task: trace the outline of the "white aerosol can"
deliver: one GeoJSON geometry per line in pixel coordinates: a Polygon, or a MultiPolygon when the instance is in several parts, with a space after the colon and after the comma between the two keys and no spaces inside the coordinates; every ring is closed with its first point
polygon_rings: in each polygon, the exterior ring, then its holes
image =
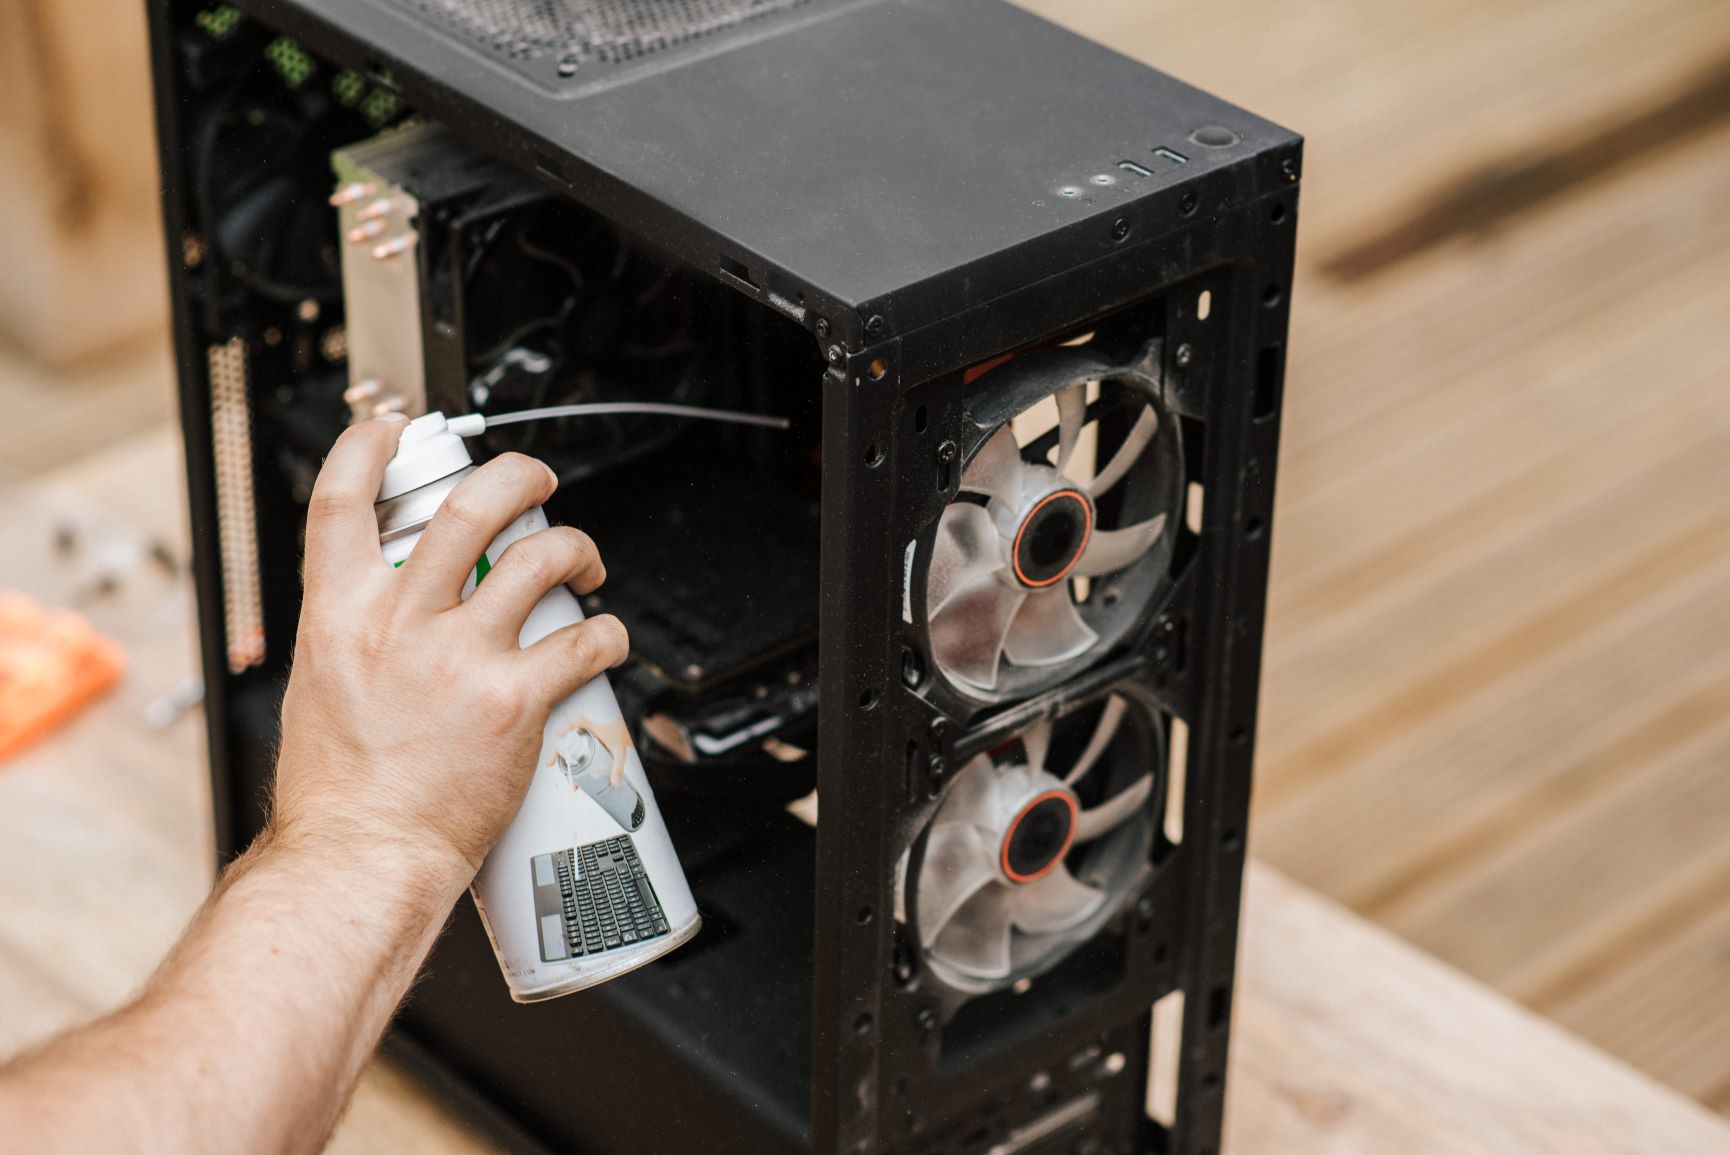
{"type": "MultiPolygon", "coordinates": [[[[470,888],[515,1002],[528,1003],[564,995],[614,978],[667,953],[695,936],[701,919],[609,681],[603,673],[556,706],[547,723],[537,764],[523,806],[487,858],[470,888]]],[[[436,510],[474,465],[464,440],[451,431],[442,413],[415,418],[404,431],[396,457],[387,465],[376,508],[385,558],[397,566],[407,559],[436,510]]],[[[552,589],[531,612],[518,637],[523,647],[583,618],[577,599],[563,586],[552,589]]],[[[469,577],[461,596],[468,597],[511,543],[547,527],[547,518],[538,506],[524,514],[493,541],[469,577]]]]}

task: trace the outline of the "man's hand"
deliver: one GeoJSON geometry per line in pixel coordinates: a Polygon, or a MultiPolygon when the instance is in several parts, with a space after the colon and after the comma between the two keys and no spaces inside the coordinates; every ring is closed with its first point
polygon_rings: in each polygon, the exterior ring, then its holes
{"type": "Polygon", "coordinates": [[[561,581],[586,593],[605,576],[592,542],[573,529],[548,529],[511,544],[467,603],[459,598],[466,576],[501,529],[553,491],[551,471],[525,457],[507,454],[475,471],[453,491],[399,572],[383,561],[372,504],[404,423],[382,419],[355,425],[339,439],[318,479],[309,516],[303,616],[283,714],[275,809],[267,832],[227,871],[185,937],[136,1002],[0,1070],[0,1147],[46,1153],[118,1150],[186,1155],[321,1151],[365,1063],[464,886],[521,804],[551,706],[626,654],[626,637],[616,619],[598,618],[565,628],[522,650],[517,637],[530,608],[561,581]]]}
{"type": "Polygon", "coordinates": [[[455,488],[399,571],[382,559],[373,507],[385,466],[394,452],[404,422],[375,419],[349,428],[332,450],[314,489],[307,528],[305,594],[294,665],[284,704],[272,834],[283,843],[376,848],[399,857],[424,879],[460,890],[519,807],[538,758],[544,724],[553,705],[626,656],[629,641],[617,618],[587,619],[520,650],[517,637],[529,612],[552,587],[566,582],[582,595],[598,587],[606,575],[592,541],[576,529],[553,527],[511,544],[467,603],[459,595],[482,552],[517,516],[551,496],[557,481],[548,467],[515,453],[484,464],[455,488]]]}

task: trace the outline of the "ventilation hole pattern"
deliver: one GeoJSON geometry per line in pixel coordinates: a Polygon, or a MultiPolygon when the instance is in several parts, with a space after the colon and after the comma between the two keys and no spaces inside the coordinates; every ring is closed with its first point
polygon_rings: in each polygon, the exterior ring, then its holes
{"type": "Polygon", "coordinates": [[[570,69],[595,64],[620,64],[757,19],[799,7],[809,0],[398,0],[430,20],[515,60],[555,59],[570,69]]]}
{"type": "Polygon", "coordinates": [[[260,581],[246,346],[240,338],[208,348],[211,414],[227,656],[230,671],[237,673],[262,663],[266,654],[260,581]]]}

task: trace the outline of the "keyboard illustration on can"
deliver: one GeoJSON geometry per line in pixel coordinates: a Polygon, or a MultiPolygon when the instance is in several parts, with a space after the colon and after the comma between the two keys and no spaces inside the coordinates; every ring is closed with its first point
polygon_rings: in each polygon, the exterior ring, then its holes
{"type": "Polygon", "coordinates": [[[669,933],[668,922],[630,837],[622,836],[532,858],[541,960],[553,962],[625,948],[669,933]]]}

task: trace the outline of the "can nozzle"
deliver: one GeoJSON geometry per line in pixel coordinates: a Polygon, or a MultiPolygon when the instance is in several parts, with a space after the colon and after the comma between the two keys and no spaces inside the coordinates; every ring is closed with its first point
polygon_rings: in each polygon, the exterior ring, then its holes
{"type": "Polygon", "coordinates": [[[483,414],[473,413],[446,418],[446,430],[459,438],[468,438],[480,435],[487,429],[487,419],[483,414]]]}
{"type": "Polygon", "coordinates": [[[385,468],[378,500],[388,500],[453,474],[474,464],[461,434],[455,434],[442,413],[430,413],[412,420],[402,434],[395,455],[385,468]]]}

